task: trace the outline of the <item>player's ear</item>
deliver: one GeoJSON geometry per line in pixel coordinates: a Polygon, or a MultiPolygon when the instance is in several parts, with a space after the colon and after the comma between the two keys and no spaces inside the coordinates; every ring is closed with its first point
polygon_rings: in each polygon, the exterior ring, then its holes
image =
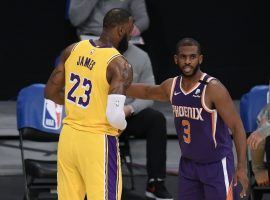
{"type": "Polygon", "coordinates": [[[203,57],[202,53],[199,57],[199,63],[200,65],[203,61],[203,57]]]}
{"type": "Polygon", "coordinates": [[[121,39],[122,37],[123,36],[125,32],[124,28],[126,27],[123,26],[119,26],[118,29],[118,34],[121,39]]]}
{"type": "Polygon", "coordinates": [[[178,64],[178,56],[176,55],[174,55],[174,60],[175,64],[178,64]]]}

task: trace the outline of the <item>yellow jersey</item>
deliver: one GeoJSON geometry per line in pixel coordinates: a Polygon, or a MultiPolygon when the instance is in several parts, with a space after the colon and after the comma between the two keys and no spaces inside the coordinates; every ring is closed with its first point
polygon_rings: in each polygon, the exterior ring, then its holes
{"type": "Polygon", "coordinates": [[[106,114],[107,100],[109,88],[109,85],[106,78],[106,71],[109,64],[114,58],[121,55],[114,47],[99,47],[91,40],[84,40],[79,42],[75,45],[65,63],[65,106],[66,116],[63,121],[63,123],[68,125],[75,129],[99,134],[118,135],[118,129],[111,126],[107,120],[106,114]]]}

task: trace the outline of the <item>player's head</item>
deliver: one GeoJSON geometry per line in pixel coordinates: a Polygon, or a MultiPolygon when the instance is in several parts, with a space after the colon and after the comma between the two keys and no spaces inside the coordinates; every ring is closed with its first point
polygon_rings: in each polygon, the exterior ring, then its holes
{"type": "Polygon", "coordinates": [[[203,60],[203,56],[201,52],[201,47],[199,43],[195,40],[192,38],[183,38],[177,43],[176,48],[176,53],[174,56],[174,60],[177,65],[178,65],[183,76],[188,77],[192,76],[196,74],[200,68],[200,64],[201,64],[203,60]]]}
{"type": "Polygon", "coordinates": [[[134,21],[130,13],[127,11],[123,9],[119,8],[115,8],[108,11],[103,20],[103,30],[108,32],[109,33],[110,33],[113,40],[114,46],[118,49],[120,53],[122,53],[126,51],[128,47],[128,41],[130,40],[130,36],[133,29],[134,21]]]}

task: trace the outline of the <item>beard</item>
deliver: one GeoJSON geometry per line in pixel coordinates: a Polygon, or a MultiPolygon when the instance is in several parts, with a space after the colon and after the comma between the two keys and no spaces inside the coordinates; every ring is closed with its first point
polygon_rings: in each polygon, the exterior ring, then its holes
{"type": "Polygon", "coordinates": [[[198,64],[193,70],[190,74],[188,74],[184,72],[180,69],[180,71],[182,75],[182,76],[187,77],[191,77],[195,75],[200,68],[200,64],[198,64]]]}
{"type": "Polygon", "coordinates": [[[128,39],[127,35],[128,34],[124,35],[122,39],[120,41],[117,49],[122,55],[128,48],[128,39]]]}

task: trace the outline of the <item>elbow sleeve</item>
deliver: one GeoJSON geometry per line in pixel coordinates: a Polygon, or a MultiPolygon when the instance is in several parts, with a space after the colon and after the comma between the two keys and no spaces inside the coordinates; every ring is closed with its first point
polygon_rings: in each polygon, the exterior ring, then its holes
{"type": "Polygon", "coordinates": [[[126,96],[118,94],[112,94],[108,95],[108,96],[106,112],[107,119],[111,126],[112,126],[115,128],[122,130],[126,128],[127,124],[125,117],[124,109],[124,105],[126,97],[126,96]]]}

